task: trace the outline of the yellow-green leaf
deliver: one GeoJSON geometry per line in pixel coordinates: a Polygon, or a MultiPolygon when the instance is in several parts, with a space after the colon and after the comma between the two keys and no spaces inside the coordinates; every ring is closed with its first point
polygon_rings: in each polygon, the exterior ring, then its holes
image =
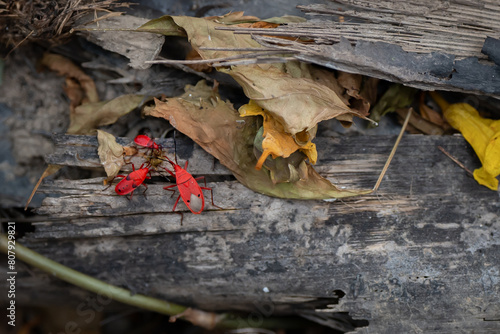
{"type": "MultiPolygon", "coordinates": [[[[382,117],[386,114],[394,111],[400,108],[404,108],[410,106],[414,99],[417,89],[398,84],[393,84],[384,94],[371,110],[370,117],[374,122],[379,122],[382,117]]],[[[370,126],[374,126],[371,123],[370,126]]]]}
{"type": "Polygon", "coordinates": [[[173,36],[186,37],[186,32],[174,22],[171,16],[166,15],[156,19],[151,20],[135,30],[142,32],[148,32],[155,33],[167,36],[173,36]]]}

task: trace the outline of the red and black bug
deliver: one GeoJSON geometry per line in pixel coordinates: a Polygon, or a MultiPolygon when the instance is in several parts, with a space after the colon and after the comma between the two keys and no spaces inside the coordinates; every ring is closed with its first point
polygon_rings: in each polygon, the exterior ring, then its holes
{"type": "Polygon", "coordinates": [[[149,137],[145,135],[139,135],[134,138],[134,142],[139,146],[149,148],[153,150],[161,150],[161,146],[159,145],[149,137]]]}
{"type": "Polygon", "coordinates": [[[115,192],[119,195],[126,195],[131,194],[130,198],[132,198],[134,190],[142,184],[146,188],[144,194],[147,189],[147,185],[143,184],[144,180],[152,177],[147,175],[151,172],[150,164],[148,164],[143,168],[144,164],[142,164],[140,168],[136,170],[133,164],[132,165],[133,171],[127,175],[119,175],[115,176],[123,178],[115,187],[115,192]]]}
{"type": "MultiPolygon", "coordinates": [[[[164,187],[165,190],[174,191],[169,188],[178,187],[180,194],[175,203],[172,211],[175,211],[180,198],[181,198],[192,213],[199,214],[203,211],[205,204],[204,196],[202,190],[209,190],[211,194],[211,201],[213,206],[222,209],[222,208],[214,204],[213,197],[213,193],[212,189],[206,186],[206,182],[203,176],[195,178],[187,171],[188,161],[186,161],[183,169],[177,162],[177,157],[175,154],[175,163],[167,157],[165,156],[168,162],[172,165],[174,170],[173,172],[165,168],[168,173],[175,178],[177,184],[164,187]],[[204,179],[205,187],[200,186],[197,181],[204,179]]],[[[176,148],[174,136],[174,155],[176,148]]]]}

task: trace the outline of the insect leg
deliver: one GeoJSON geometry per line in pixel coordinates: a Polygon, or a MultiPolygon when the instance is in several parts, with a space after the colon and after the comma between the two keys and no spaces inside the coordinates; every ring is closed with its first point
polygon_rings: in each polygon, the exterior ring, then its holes
{"type": "Polygon", "coordinates": [[[173,190],[169,188],[172,188],[178,186],[176,185],[170,185],[172,186],[167,186],[162,188],[169,191],[172,191],[173,192],[171,196],[169,197],[173,197],[173,196],[175,193],[175,189],[173,190]]]}
{"type": "Polygon", "coordinates": [[[174,212],[176,208],[176,206],[177,206],[179,201],[181,197],[181,195],[179,195],[173,207],[172,212],[174,212]]]}
{"type": "Polygon", "coordinates": [[[197,181],[199,180],[203,180],[204,182],[205,188],[206,186],[206,180],[204,176],[201,176],[193,179],[197,181]]]}
{"type": "Polygon", "coordinates": [[[213,206],[222,210],[223,210],[225,209],[221,207],[214,204],[213,193],[212,188],[206,187],[199,187],[204,190],[209,190],[211,194],[211,201],[213,206]]]}
{"type": "Polygon", "coordinates": [[[146,192],[148,189],[147,185],[143,183],[141,184],[146,188],[143,192],[143,194],[146,200],[147,200],[146,192]]]}
{"type": "Polygon", "coordinates": [[[115,178],[126,178],[126,175],[116,175],[106,188],[105,188],[101,191],[105,191],[111,187],[113,182],[115,178]]]}

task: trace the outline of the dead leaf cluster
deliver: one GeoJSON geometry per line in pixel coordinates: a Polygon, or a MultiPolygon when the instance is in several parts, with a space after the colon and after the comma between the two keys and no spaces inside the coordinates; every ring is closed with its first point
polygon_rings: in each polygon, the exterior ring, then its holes
{"type": "MultiPolygon", "coordinates": [[[[139,28],[138,31],[148,31],[165,35],[186,36],[204,65],[210,64],[219,71],[229,74],[238,82],[250,102],[239,109],[239,114],[245,119],[234,119],[231,126],[244,123],[246,138],[226,130],[216,124],[209,124],[203,115],[194,113],[188,121],[185,109],[195,108],[185,104],[186,96],[167,100],[167,106],[157,99],[155,111],[147,110],[146,114],[165,117],[180,131],[186,134],[219,159],[241,180],[246,178],[246,185],[261,192],[283,197],[299,196],[292,188],[299,187],[305,196],[304,190],[308,186],[298,186],[302,182],[315,188],[317,197],[341,197],[340,191],[327,181],[315,183],[318,177],[310,165],[304,162],[308,159],[313,165],[317,160],[316,148],[313,143],[318,123],[335,117],[345,126],[352,124],[354,116],[366,119],[371,105],[375,101],[377,80],[342,72],[337,78],[333,72],[297,61],[276,62],[265,49],[248,35],[238,35],[220,28],[230,25],[273,29],[282,23],[295,20],[292,16],[262,21],[254,17],[246,17],[241,13],[232,13],[221,17],[202,18],[166,16],[151,21],[139,28]],[[246,50],[257,51],[263,49],[263,57],[270,57],[270,63],[248,64],[238,64],[238,59],[244,59],[246,50]],[[229,132],[235,135],[229,141],[236,141],[235,147],[215,148],[216,138],[227,138],[229,132]],[[259,171],[263,166],[267,169],[261,173],[261,181],[256,181],[253,169],[247,166],[254,166],[259,171]],[[209,141],[200,136],[199,131],[216,133],[209,141]],[[250,157],[243,162],[237,152],[241,152],[250,157]],[[213,151],[218,151],[222,157],[232,156],[230,160],[218,157],[213,151]],[[235,60],[231,66],[223,62],[235,60]]],[[[217,118],[212,114],[220,112],[215,107],[209,120],[217,118]]],[[[211,98],[218,101],[218,97],[211,98]]]]}
{"type": "MultiPolygon", "coordinates": [[[[273,196],[291,198],[335,198],[358,195],[364,192],[339,189],[315,172],[312,166],[318,159],[314,138],[318,123],[325,120],[336,119],[344,126],[350,126],[356,117],[376,122],[389,111],[406,115],[414,101],[417,90],[395,84],[387,90],[375,107],[371,108],[376,101],[378,80],[353,74],[332,71],[288,58],[280,51],[266,49],[246,34],[236,34],[224,28],[234,24],[240,27],[273,29],[282,24],[300,19],[293,17],[273,18],[265,21],[237,12],[222,16],[206,18],[164,16],[150,21],[137,28],[123,28],[136,33],[150,33],[162,35],[187,37],[192,49],[184,62],[195,70],[208,72],[213,68],[229,75],[240,85],[249,102],[235,111],[231,102],[222,100],[216,85],[209,87],[204,80],[194,86],[188,85],[181,96],[153,100],[156,106],[143,109],[145,115],[165,118],[178,130],[191,138],[232,171],[238,180],[253,190],[273,196]],[[249,64],[246,58],[250,50],[253,56],[260,53],[264,61],[249,64]]],[[[117,119],[143,103],[145,97],[138,95],[125,95],[109,101],[99,101],[92,80],[74,65],[53,55],[43,59],[46,66],[66,77],[66,92],[71,102],[71,124],[67,133],[91,134],[100,126],[114,123],[117,119]]],[[[443,134],[449,127],[443,117],[425,104],[425,96],[420,99],[420,115],[413,112],[410,123],[411,130],[431,134],[443,134]]],[[[105,140],[103,132],[99,132],[100,142],[99,152],[109,177],[116,175],[121,167],[119,148],[116,153],[110,140],[105,140]]],[[[163,41],[158,39],[146,57],[155,56],[163,41]]],[[[161,60],[157,63],[173,63],[182,61],[161,60]]],[[[133,64],[136,56],[128,56],[133,64]]]]}

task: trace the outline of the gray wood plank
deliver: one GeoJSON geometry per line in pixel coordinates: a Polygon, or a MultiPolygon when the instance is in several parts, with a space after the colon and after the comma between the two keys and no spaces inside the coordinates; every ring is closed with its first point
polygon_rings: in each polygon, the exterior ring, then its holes
{"type": "MultiPolygon", "coordinates": [[[[170,212],[174,201],[162,188],[167,181],[160,178],[148,184],[147,198],[137,193],[131,201],[113,194],[113,188],[103,191],[99,179],[45,182],[42,190],[56,196],[46,199],[39,212],[47,215],[46,221],[36,223],[36,231],[25,236],[21,242],[52,259],[111,283],[122,284],[125,276],[127,286],[135,292],[197,306],[209,310],[246,310],[264,316],[287,313],[298,313],[308,317],[333,319],[343,311],[357,319],[369,320],[368,326],[358,328],[357,333],[490,333],[500,330],[500,262],[500,207],[499,194],[479,185],[436,148],[441,145],[471,169],[480,166],[470,147],[460,136],[432,136],[406,135],[377,194],[331,202],[290,200],[267,197],[253,192],[235,181],[211,182],[217,204],[226,210],[211,208],[199,215],[190,214],[182,203],[179,208],[184,214],[184,222],[180,225],[180,216],[170,212]]],[[[395,137],[364,137],[317,138],[320,159],[317,170],[339,185],[371,189],[388,155],[395,137]]]]}

